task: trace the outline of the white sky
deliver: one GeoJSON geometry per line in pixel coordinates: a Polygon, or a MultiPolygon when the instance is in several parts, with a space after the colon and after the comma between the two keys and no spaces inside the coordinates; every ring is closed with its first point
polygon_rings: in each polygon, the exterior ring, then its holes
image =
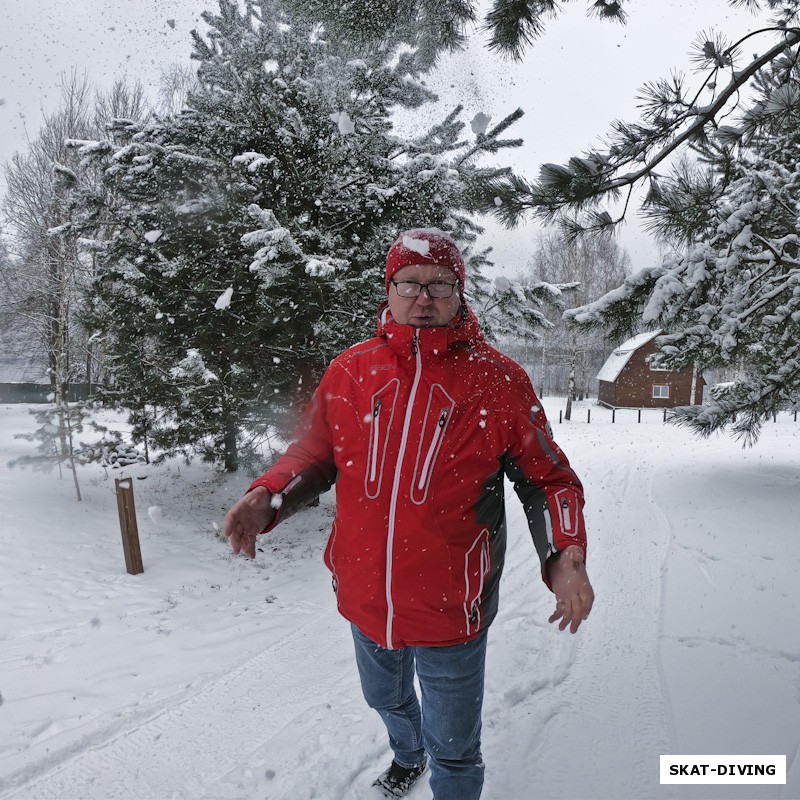
{"type": "MultiPolygon", "coordinates": [[[[604,22],[584,15],[590,0],[573,0],[558,20],[549,22],[545,36],[530,48],[521,64],[509,63],[483,49],[477,39],[467,52],[445,60],[439,73],[428,81],[439,93],[445,111],[462,101],[467,121],[479,111],[492,115],[493,124],[520,105],[527,114],[508,134],[525,139],[525,147],[505,155],[526,177],[535,178],[540,164],[549,161],[563,162],[603,137],[613,119],[636,119],[636,90],[644,83],[688,68],[687,52],[698,33],[717,26],[731,36],[753,28],[753,17],[744,11],[731,9],[725,0],[641,0],[632,4],[627,26],[604,22]]],[[[191,47],[189,31],[200,24],[200,11],[217,7],[214,0],[73,0],[66,4],[52,0],[0,0],[0,163],[4,163],[36,133],[44,110],[52,110],[59,101],[59,76],[73,68],[86,72],[96,84],[106,86],[122,74],[141,81],[155,93],[161,68],[172,63],[187,63],[191,47]]],[[[535,238],[535,225],[510,234],[490,225],[485,242],[494,246],[497,259],[511,272],[524,266],[535,238]]],[[[638,268],[654,255],[654,247],[635,224],[629,224],[620,238],[638,268]]],[[[743,49],[745,54],[764,49],[769,38],[762,37],[743,49]]],[[[425,120],[433,121],[443,116],[431,108],[425,120]]]]}

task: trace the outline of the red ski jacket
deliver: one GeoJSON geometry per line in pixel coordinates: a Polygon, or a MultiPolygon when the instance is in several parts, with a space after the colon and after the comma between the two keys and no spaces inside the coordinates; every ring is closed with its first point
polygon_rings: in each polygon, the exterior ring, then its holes
{"type": "Polygon", "coordinates": [[[324,558],[331,571],[340,612],[371,639],[386,649],[412,645],[442,646],[468,641],[490,624],[496,614],[506,543],[504,476],[508,476],[523,503],[546,581],[545,558],[569,545],[586,546],[582,486],[553,439],[542,408],[522,367],[487,344],[471,311],[459,316],[453,327],[418,328],[396,324],[383,306],[377,337],[350,348],[330,364],[306,412],[297,437],[280,460],[250,487],[262,486],[282,497],[279,518],[283,518],[336,483],[336,515],[324,558]]]}

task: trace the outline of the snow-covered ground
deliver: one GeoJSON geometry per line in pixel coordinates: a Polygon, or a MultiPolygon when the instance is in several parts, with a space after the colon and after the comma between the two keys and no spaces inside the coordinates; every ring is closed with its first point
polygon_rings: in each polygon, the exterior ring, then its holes
{"type": "MultiPolygon", "coordinates": [[[[361,700],[347,624],[337,615],[330,580],[320,558],[333,511],[330,494],[262,539],[256,562],[232,556],[219,534],[225,510],[249,483],[245,476],[219,478],[203,467],[174,463],[137,469],[134,484],[145,573],[130,577],[124,567],[112,473],[95,466],[79,470],[85,501],[77,503],[71,478],[7,468],[8,461],[34,449],[12,433],[32,428],[25,406],[0,406],[0,798],[240,798],[350,800],[373,797],[370,782],[390,758],[380,722],[361,700]]],[[[703,441],[661,422],[661,413],[620,412],[612,426],[608,411],[580,404],[571,423],[557,424],[560,401],[545,401],[560,443],[586,483],[591,575],[598,595],[594,613],[574,638],[546,624],[552,601],[537,577],[533,549],[517,499],[509,495],[510,548],[500,613],[490,635],[484,742],[487,800],[545,798],[799,798],[800,794],[800,426],[789,414],[768,425],[757,447],[747,451],[725,437],[703,441]],[[659,786],[659,754],[787,754],[788,783],[769,786],[659,786]]],[[[430,795],[424,784],[411,794],[420,800],[430,795]]]]}

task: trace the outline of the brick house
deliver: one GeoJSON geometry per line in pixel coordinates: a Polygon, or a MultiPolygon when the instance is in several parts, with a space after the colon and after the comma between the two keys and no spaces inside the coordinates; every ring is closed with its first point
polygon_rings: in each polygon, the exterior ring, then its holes
{"type": "Polygon", "coordinates": [[[598,403],[609,407],[662,408],[701,404],[705,382],[701,375],[697,375],[692,399],[693,371],[688,368],[680,370],[666,370],[652,367],[646,359],[657,351],[654,339],[663,332],[659,330],[637,335],[625,342],[612,352],[598,373],[598,403]]]}

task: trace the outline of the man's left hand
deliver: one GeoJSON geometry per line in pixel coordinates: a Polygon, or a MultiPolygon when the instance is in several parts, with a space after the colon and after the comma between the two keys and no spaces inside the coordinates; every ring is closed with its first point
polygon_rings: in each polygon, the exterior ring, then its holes
{"type": "Polygon", "coordinates": [[[548,560],[547,569],[551,587],[556,597],[556,609],[549,619],[551,623],[560,620],[558,628],[563,631],[568,625],[574,635],[582,621],[588,617],[594,601],[594,594],[586,571],[583,550],[579,547],[574,545],[566,548],[554,558],[548,560]]]}

